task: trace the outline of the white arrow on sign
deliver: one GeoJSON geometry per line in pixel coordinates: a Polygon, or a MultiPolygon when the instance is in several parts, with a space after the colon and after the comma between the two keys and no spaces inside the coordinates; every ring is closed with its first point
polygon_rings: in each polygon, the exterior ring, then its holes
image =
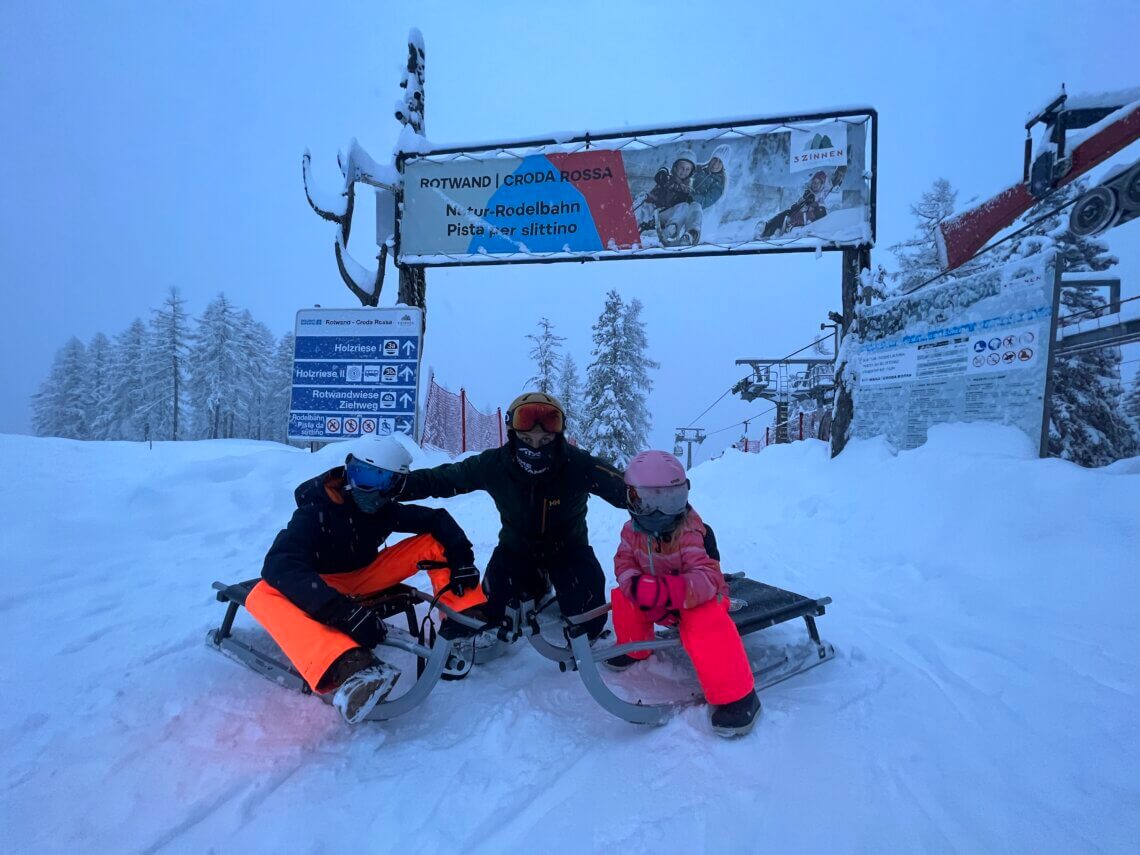
{"type": "Polygon", "coordinates": [[[401,404],[406,407],[415,400],[409,393],[406,392],[401,395],[400,400],[401,404]]]}
{"type": "Polygon", "coordinates": [[[408,366],[404,366],[400,373],[401,378],[406,381],[411,379],[414,377],[414,373],[408,366]]]}
{"type": "Polygon", "coordinates": [[[409,340],[403,344],[403,348],[406,354],[410,355],[414,353],[416,348],[413,341],[409,340]]]}
{"type": "Polygon", "coordinates": [[[397,430],[404,433],[411,433],[412,427],[411,420],[404,419],[397,422],[397,430]]]}

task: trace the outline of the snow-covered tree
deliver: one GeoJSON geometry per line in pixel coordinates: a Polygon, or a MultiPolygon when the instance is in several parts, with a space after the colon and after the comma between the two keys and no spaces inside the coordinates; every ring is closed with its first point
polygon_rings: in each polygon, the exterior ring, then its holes
{"type": "Polygon", "coordinates": [[[544,317],[538,322],[539,332],[535,334],[529,334],[525,337],[534,343],[529,353],[535,372],[527,381],[527,388],[554,395],[557,381],[557,371],[560,361],[559,357],[564,337],[554,333],[554,325],[548,318],[544,317]]]}
{"type": "Polygon", "coordinates": [[[286,442],[289,412],[290,412],[295,336],[291,331],[284,336],[276,346],[269,367],[269,380],[268,419],[264,438],[279,442],[286,442]]]}
{"type": "MultiPolygon", "coordinates": [[[[923,193],[918,201],[909,207],[915,220],[915,234],[910,238],[894,245],[889,248],[898,260],[898,269],[888,275],[898,290],[905,293],[915,288],[939,273],[941,269],[935,235],[938,225],[953,214],[957,193],[946,179],[938,178],[931,189],[923,193]]],[[[965,271],[959,270],[958,275],[965,271]]]]}
{"type": "Polygon", "coordinates": [[[129,440],[141,440],[150,437],[148,408],[144,390],[144,379],[148,372],[150,339],[146,325],[137,318],[128,328],[114,338],[111,349],[109,396],[96,423],[98,435],[106,439],[129,440]]]}
{"type": "Polygon", "coordinates": [[[1137,440],[1140,443],[1140,370],[1138,368],[1130,388],[1122,400],[1122,410],[1125,416],[1131,420],[1137,440]]]}
{"type": "Polygon", "coordinates": [[[152,437],[156,439],[179,440],[184,432],[184,384],[185,362],[191,337],[190,320],[185,308],[185,302],[177,287],[171,287],[161,308],[153,311],[150,326],[150,341],[148,367],[145,386],[150,408],[149,420],[152,427],[152,437]]]}
{"type": "Polygon", "coordinates": [[[53,436],[76,439],[88,439],[91,434],[85,404],[85,385],[87,365],[86,346],[73,336],[55,355],[50,373],[32,399],[33,426],[38,436],[53,436]]]}
{"type": "Polygon", "coordinates": [[[563,405],[568,432],[573,436],[577,436],[582,427],[579,423],[579,416],[581,408],[582,385],[576,362],[570,353],[565,353],[559,368],[556,396],[563,405]]]}
{"type": "Polygon", "coordinates": [[[593,326],[593,360],[587,370],[583,432],[584,443],[598,456],[618,466],[624,466],[632,456],[645,448],[650,420],[646,403],[647,394],[653,388],[647,372],[659,366],[646,356],[647,340],[641,317],[642,305],[637,299],[627,306],[615,290],[607,294],[602,314],[593,326]]]}
{"type": "MultiPolygon", "coordinates": [[[[1121,408],[1122,389],[1120,371],[1121,353],[1119,347],[1102,347],[1056,358],[1053,367],[1053,390],[1050,405],[1049,452],[1087,467],[1101,466],[1138,452],[1135,436],[1121,408]]],[[[999,249],[997,261],[1029,256],[1054,247],[1065,272],[1103,272],[1118,263],[1118,258],[1110,253],[1108,245],[1095,236],[1087,237],[1074,235],[1068,228],[1068,210],[1052,213],[1055,209],[1076,198],[1087,189],[1088,179],[1082,179],[1061,188],[1029,211],[1023,218],[1024,223],[1040,222],[999,249]]],[[[1066,315],[1079,315],[1087,320],[1107,309],[1106,299],[1093,286],[1069,283],[1062,290],[1060,301],[1063,308],[1059,322],[1063,324],[1066,315]]]]}
{"type": "Polygon", "coordinates": [[[622,320],[624,356],[629,386],[628,405],[630,414],[630,422],[633,427],[633,454],[645,449],[648,444],[648,437],[652,422],[647,401],[653,385],[648,373],[660,367],[658,363],[647,356],[648,340],[641,314],[644,308],[640,300],[635,298],[626,307],[622,320]]]}
{"type": "Polygon", "coordinates": [[[242,374],[238,379],[237,398],[238,429],[236,435],[254,439],[267,439],[273,420],[271,401],[272,393],[271,364],[275,347],[274,336],[265,325],[254,320],[249,311],[243,311],[239,318],[239,332],[241,340],[241,348],[245,355],[242,374]]]}
{"type": "Polygon", "coordinates": [[[233,437],[238,405],[238,388],[244,373],[243,337],[240,328],[240,318],[236,309],[222,293],[206,307],[199,319],[187,357],[188,377],[188,398],[194,410],[194,435],[203,438],[233,437]]]}
{"type": "Polygon", "coordinates": [[[83,400],[84,420],[87,426],[88,439],[105,439],[105,422],[102,417],[109,404],[112,390],[112,345],[107,336],[100,332],[94,335],[86,348],[86,380],[83,390],[83,400]]]}

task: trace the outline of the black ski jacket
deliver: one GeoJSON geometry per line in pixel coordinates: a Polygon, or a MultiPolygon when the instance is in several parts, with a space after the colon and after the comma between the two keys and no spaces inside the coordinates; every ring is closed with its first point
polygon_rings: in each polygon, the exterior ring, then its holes
{"type": "Polygon", "coordinates": [[[430,534],[440,542],[451,567],[468,566],[475,563],[471,545],[461,528],[446,510],[389,502],[372,515],[361,511],[344,491],[345,477],[344,467],[337,467],[298,486],[295,492],[297,508],[286,528],[279,533],[266,555],[261,577],[308,614],[318,619],[335,601],[345,597],[320,579],[322,574],[338,574],[361,570],[372,562],[389,535],[394,532],[430,534]]]}
{"type": "Polygon", "coordinates": [[[509,444],[483,452],[460,462],[411,472],[399,498],[413,500],[428,497],[447,497],[479,490],[489,492],[501,516],[500,544],[506,548],[540,558],[554,555],[566,546],[588,546],[586,514],[588,495],[593,494],[622,509],[627,507],[623,474],[606,463],[558,438],[559,447],[550,471],[537,476],[526,473],[514,459],[513,438],[509,444]]]}

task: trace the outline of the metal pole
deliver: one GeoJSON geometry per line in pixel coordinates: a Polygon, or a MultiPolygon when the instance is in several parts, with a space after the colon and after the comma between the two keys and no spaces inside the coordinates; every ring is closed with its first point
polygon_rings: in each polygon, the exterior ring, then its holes
{"type": "MultiPolygon", "coordinates": [[[[851,249],[843,249],[842,254],[842,327],[844,337],[851,331],[854,323],[860,276],[862,269],[870,269],[870,246],[862,246],[851,249]]],[[[844,378],[846,362],[836,362],[836,386],[834,410],[831,432],[831,456],[836,456],[842,451],[846,443],[853,414],[853,401],[852,392],[844,378]]]]}
{"type": "Polygon", "coordinates": [[[467,449],[466,436],[466,398],[465,389],[461,388],[460,396],[461,402],[461,451],[465,453],[467,449]]]}

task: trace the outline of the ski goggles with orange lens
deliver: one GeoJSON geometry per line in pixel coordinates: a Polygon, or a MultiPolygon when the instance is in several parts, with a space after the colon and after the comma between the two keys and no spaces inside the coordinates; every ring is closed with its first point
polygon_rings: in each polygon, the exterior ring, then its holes
{"type": "Polygon", "coordinates": [[[564,428],[563,414],[553,405],[541,402],[534,402],[520,405],[510,414],[508,427],[516,431],[529,432],[537,426],[544,431],[551,433],[561,433],[564,428]]]}

